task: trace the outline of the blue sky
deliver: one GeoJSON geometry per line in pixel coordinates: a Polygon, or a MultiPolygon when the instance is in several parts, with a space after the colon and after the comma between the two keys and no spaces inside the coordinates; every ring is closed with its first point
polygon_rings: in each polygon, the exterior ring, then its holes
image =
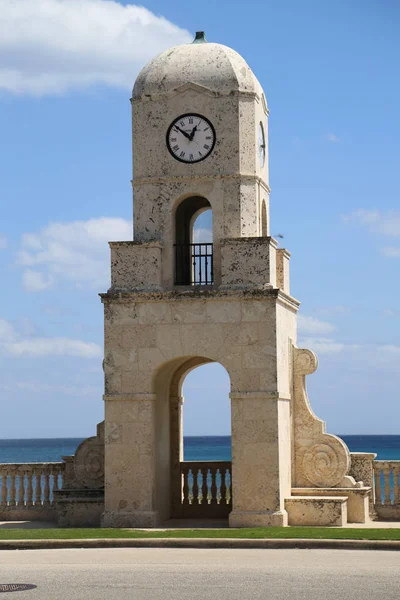
{"type": "MultiPolygon", "coordinates": [[[[311,1],[234,2],[205,0],[195,5],[179,0],[148,0],[141,5],[93,0],[0,0],[0,77],[1,185],[0,266],[3,284],[0,299],[0,392],[2,411],[0,438],[79,436],[92,435],[103,416],[102,387],[102,306],[97,295],[109,287],[109,240],[130,239],[132,211],[131,188],[130,92],[136,75],[145,62],[169,46],[190,40],[195,30],[204,29],[209,40],[229,45],[243,55],[264,87],[270,110],[271,233],[285,235],[281,243],[291,251],[292,293],[301,301],[300,344],[318,352],[320,367],[307,383],[314,412],[327,421],[328,430],[337,433],[399,433],[400,331],[400,208],[398,187],[400,123],[399,37],[400,5],[393,0],[311,1]]],[[[218,364],[195,370],[185,381],[185,434],[229,434],[228,379],[218,364]]]]}

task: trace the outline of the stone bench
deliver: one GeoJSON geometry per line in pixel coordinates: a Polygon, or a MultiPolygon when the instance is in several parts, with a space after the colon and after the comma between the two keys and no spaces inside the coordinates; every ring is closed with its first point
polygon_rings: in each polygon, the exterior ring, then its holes
{"type": "Polygon", "coordinates": [[[285,499],[285,508],[288,514],[288,524],[298,526],[332,526],[341,527],[347,524],[347,496],[317,496],[305,495],[303,496],[294,496],[285,499]]]}
{"type": "Polygon", "coordinates": [[[325,497],[345,497],[348,499],[347,506],[347,519],[349,523],[365,523],[370,520],[369,511],[369,499],[371,491],[371,487],[361,487],[357,488],[292,488],[292,496],[309,496],[316,497],[320,496],[325,497]]]}

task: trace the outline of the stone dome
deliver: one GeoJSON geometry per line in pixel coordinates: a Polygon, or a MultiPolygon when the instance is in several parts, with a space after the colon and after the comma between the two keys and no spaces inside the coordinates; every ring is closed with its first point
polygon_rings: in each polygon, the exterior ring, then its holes
{"type": "Polygon", "coordinates": [[[203,32],[197,32],[194,42],[173,47],[163,52],[148,63],[139,74],[135,82],[132,95],[133,99],[169,93],[190,82],[209,89],[213,92],[228,94],[232,92],[242,92],[262,94],[262,89],[257,79],[244,59],[234,50],[224,45],[216,43],[210,43],[205,40],[203,32]]]}

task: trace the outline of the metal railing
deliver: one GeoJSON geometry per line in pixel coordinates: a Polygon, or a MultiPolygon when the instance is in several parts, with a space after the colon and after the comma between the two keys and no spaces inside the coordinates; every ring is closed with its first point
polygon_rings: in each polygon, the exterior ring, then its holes
{"type": "Polygon", "coordinates": [[[175,244],[175,285],[213,285],[213,243],[188,243],[186,244],[175,244]]]}

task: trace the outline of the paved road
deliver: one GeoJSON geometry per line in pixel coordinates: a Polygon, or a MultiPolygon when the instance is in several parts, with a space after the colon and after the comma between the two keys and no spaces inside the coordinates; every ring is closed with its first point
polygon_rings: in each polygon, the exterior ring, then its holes
{"type": "Polygon", "coordinates": [[[243,600],[388,600],[400,600],[400,552],[382,551],[300,550],[239,550],[143,549],[88,549],[0,551],[0,583],[30,583],[38,585],[36,589],[4,595],[2,598],[41,600],[243,600]]]}

